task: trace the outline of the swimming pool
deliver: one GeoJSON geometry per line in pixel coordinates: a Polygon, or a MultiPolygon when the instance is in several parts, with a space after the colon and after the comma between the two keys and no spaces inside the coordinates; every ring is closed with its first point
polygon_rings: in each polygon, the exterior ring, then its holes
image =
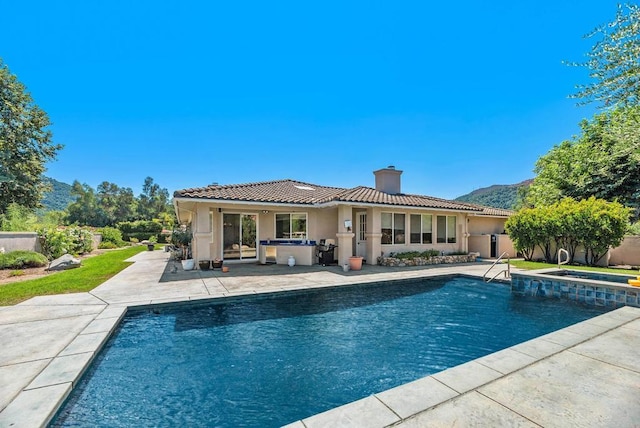
{"type": "Polygon", "coordinates": [[[52,426],[254,426],[259,427],[280,426],[474,359],[605,312],[604,308],[586,307],[564,301],[513,296],[506,286],[463,277],[448,277],[408,282],[359,285],[230,300],[204,306],[167,308],[128,315],[53,422],[52,426]]]}
{"type": "Polygon", "coordinates": [[[610,274],[598,272],[562,269],[543,273],[546,275],[566,277],[602,281],[627,284],[629,279],[636,279],[636,276],[632,276],[621,274],[610,274]]]}

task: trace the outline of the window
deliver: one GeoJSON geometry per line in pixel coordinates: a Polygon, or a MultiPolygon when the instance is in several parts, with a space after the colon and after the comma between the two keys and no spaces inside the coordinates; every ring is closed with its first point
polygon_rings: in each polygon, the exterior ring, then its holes
{"type": "Polygon", "coordinates": [[[410,217],[410,244],[432,244],[432,215],[421,214],[412,214],[410,217]]]}
{"type": "Polygon", "coordinates": [[[457,243],[456,234],[456,216],[437,216],[437,243],[457,243]]]}
{"type": "Polygon", "coordinates": [[[456,220],[457,220],[456,216],[447,216],[447,243],[456,243],[456,220]]]}
{"type": "Polygon", "coordinates": [[[393,222],[393,217],[392,213],[381,213],[381,231],[382,235],[381,240],[381,244],[393,244],[392,236],[393,222]]]}
{"type": "Polygon", "coordinates": [[[381,244],[403,244],[406,242],[405,235],[405,219],[406,215],[402,213],[381,213],[381,231],[382,235],[381,240],[381,244]]]}
{"type": "Polygon", "coordinates": [[[275,218],[275,239],[307,239],[307,213],[276,213],[275,218]]]}

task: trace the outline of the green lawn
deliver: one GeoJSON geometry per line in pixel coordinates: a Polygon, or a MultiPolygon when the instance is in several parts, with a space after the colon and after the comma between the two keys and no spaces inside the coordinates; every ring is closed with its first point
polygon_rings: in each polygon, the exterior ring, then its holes
{"type": "Polygon", "coordinates": [[[81,267],[48,275],[44,277],[0,285],[0,306],[13,305],[35,296],[81,292],[89,291],[129,266],[132,263],[123,261],[140,252],[148,250],[146,246],[135,246],[117,250],[109,251],[100,255],[83,259],[81,267]]]}
{"type": "MultiPolygon", "coordinates": [[[[613,268],[597,267],[583,266],[563,265],[561,267],[575,270],[596,271],[596,272],[613,273],[625,274],[640,275],[640,271],[636,270],[621,269],[613,268]]],[[[517,260],[511,260],[510,264],[515,267],[529,270],[549,268],[557,268],[558,264],[552,264],[548,263],[517,260]]]]}

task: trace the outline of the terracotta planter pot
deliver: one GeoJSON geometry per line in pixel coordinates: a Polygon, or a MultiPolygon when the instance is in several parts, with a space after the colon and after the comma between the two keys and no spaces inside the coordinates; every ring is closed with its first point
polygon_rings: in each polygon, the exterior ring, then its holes
{"type": "Polygon", "coordinates": [[[360,257],[354,256],[349,258],[349,264],[350,270],[361,270],[362,268],[363,257],[360,257]]]}

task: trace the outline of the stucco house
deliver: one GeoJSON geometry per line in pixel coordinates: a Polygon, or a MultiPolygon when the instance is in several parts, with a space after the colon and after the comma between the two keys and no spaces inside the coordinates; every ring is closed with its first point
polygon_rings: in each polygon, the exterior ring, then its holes
{"type": "Polygon", "coordinates": [[[483,257],[490,257],[492,236],[501,234],[510,211],[484,207],[422,195],[402,194],[401,189],[401,171],[390,166],[374,172],[375,188],[360,186],[353,188],[328,187],[289,179],[241,184],[221,185],[215,184],[204,187],[179,190],[174,193],[174,208],[181,224],[190,224],[193,235],[192,252],[195,260],[225,259],[225,263],[235,261],[287,263],[289,256],[294,256],[297,264],[310,265],[318,262],[316,243],[335,244],[333,259],[342,266],[351,255],[362,256],[367,264],[376,264],[379,256],[394,252],[436,250],[447,253],[477,251],[483,257]]]}

